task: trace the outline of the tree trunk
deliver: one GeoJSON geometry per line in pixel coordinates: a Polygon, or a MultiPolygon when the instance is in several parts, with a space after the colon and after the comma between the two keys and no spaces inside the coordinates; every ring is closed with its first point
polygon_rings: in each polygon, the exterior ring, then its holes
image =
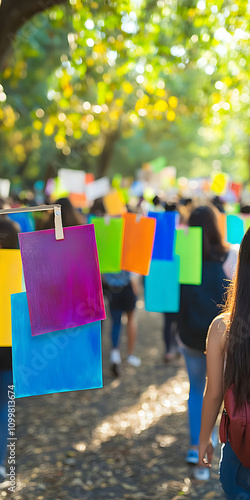
{"type": "Polygon", "coordinates": [[[99,166],[97,172],[97,179],[106,175],[110,164],[111,159],[113,154],[116,141],[119,139],[120,135],[120,127],[117,127],[119,128],[112,133],[111,133],[106,136],[106,139],[104,147],[100,157],[99,166]]]}
{"type": "Polygon", "coordinates": [[[0,69],[3,69],[16,34],[19,29],[30,19],[36,14],[56,5],[68,3],[68,0],[4,0],[0,1],[0,69]]]}

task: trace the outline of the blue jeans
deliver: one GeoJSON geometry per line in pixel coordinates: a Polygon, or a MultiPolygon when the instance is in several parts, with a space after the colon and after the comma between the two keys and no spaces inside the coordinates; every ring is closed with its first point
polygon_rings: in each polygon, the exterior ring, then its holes
{"type": "Polygon", "coordinates": [[[201,416],[203,399],[203,395],[205,387],[206,371],[206,356],[203,352],[184,347],[183,352],[185,359],[190,383],[190,387],[188,405],[189,422],[190,436],[190,442],[191,446],[199,446],[199,438],[201,422],[201,416]]]}
{"type": "Polygon", "coordinates": [[[119,348],[120,340],[121,325],[122,311],[121,309],[116,309],[110,308],[110,312],[112,320],[111,337],[112,348],[115,349],[115,348],[119,348]]]}
{"type": "Polygon", "coordinates": [[[178,329],[178,325],[179,313],[164,313],[164,322],[163,337],[165,345],[165,351],[166,353],[179,351],[178,350],[178,344],[176,338],[176,333],[178,329]]]}
{"type": "Polygon", "coordinates": [[[237,457],[233,451],[229,442],[222,446],[221,452],[220,471],[220,480],[224,491],[226,495],[227,500],[250,500],[250,468],[243,467],[237,457]]]}
{"type": "Polygon", "coordinates": [[[7,449],[8,427],[8,386],[12,384],[12,370],[4,370],[0,372],[0,465],[4,467],[7,449]]]}

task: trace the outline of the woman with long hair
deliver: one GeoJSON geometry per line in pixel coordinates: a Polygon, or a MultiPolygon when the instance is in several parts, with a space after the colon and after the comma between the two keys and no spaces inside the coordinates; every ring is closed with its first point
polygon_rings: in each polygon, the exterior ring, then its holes
{"type": "MultiPolygon", "coordinates": [[[[223,313],[214,320],[209,329],[207,340],[207,380],[203,404],[200,438],[199,457],[200,465],[206,468],[210,468],[213,454],[213,446],[211,442],[211,434],[221,407],[222,402],[227,390],[233,386],[235,407],[240,410],[243,404],[250,401],[250,228],[244,236],[240,247],[235,280],[230,285],[226,303],[223,313]]],[[[229,441],[222,447],[222,451],[220,467],[220,478],[227,500],[250,500],[250,468],[244,466],[234,452],[229,441]]],[[[249,429],[250,421],[245,422],[249,429]]]]}
{"type": "MultiPolygon", "coordinates": [[[[226,286],[226,280],[232,278],[233,271],[237,258],[237,250],[224,243],[219,227],[216,208],[207,205],[198,207],[193,210],[188,221],[188,225],[202,227],[203,241],[202,247],[203,251],[202,266],[202,282],[200,286],[194,285],[182,285],[181,294],[180,321],[180,338],[185,359],[190,383],[188,406],[190,441],[190,447],[187,453],[186,462],[197,465],[199,461],[199,439],[202,405],[206,376],[206,364],[205,345],[208,328],[212,321],[218,314],[217,304],[221,304],[226,286]]],[[[195,478],[201,480],[209,480],[209,470],[197,466],[194,470],[195,478]]]]}

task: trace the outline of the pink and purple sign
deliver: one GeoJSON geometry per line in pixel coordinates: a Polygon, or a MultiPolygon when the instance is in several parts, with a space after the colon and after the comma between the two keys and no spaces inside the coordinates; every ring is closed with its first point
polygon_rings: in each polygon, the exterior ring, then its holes
{"type": "Polygon", "coordinates": [[[105,312],[94,226],[94,224],[64,228],[64,239],[56,241],[54,229],[19,234],[20,247],[30,315],[32,335],[38,335],[84,325],[93,322],[105,319],[105,312]]]}

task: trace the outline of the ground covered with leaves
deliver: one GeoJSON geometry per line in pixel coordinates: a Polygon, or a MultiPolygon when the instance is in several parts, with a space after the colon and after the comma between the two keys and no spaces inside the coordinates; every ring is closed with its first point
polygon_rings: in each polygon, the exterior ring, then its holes
{"type": "MultiPolygon", "coordinates": [[[[142,365],[138,370],[126,365],[126,335],[124,330],[122,341],[122,373],[120,379],[114,379],[109,372],[109,321],[103,323],[103,359],[104,385],[103,389],[26,398],[17,401],[17,484],[15,500],[84,500],[121,499],[140,500],[177,499],[181,496],[190,499],[224,498],[218,478],[219,445],[217,448],[209,482],[201,483],[192,479],[192,467],[185,464],[185,456],[188,444],[187,414],[186,410],[189,386],[183,359],[164,365],[162,360],[163,348],[161,332],[163,318],[158,314],[148,313],[139,307],[138,312],[139,329],[136,353],[142,358],[142,365]]],[[[1,489],[0,498],[9,496],[7,489],[1,489]]]]}

